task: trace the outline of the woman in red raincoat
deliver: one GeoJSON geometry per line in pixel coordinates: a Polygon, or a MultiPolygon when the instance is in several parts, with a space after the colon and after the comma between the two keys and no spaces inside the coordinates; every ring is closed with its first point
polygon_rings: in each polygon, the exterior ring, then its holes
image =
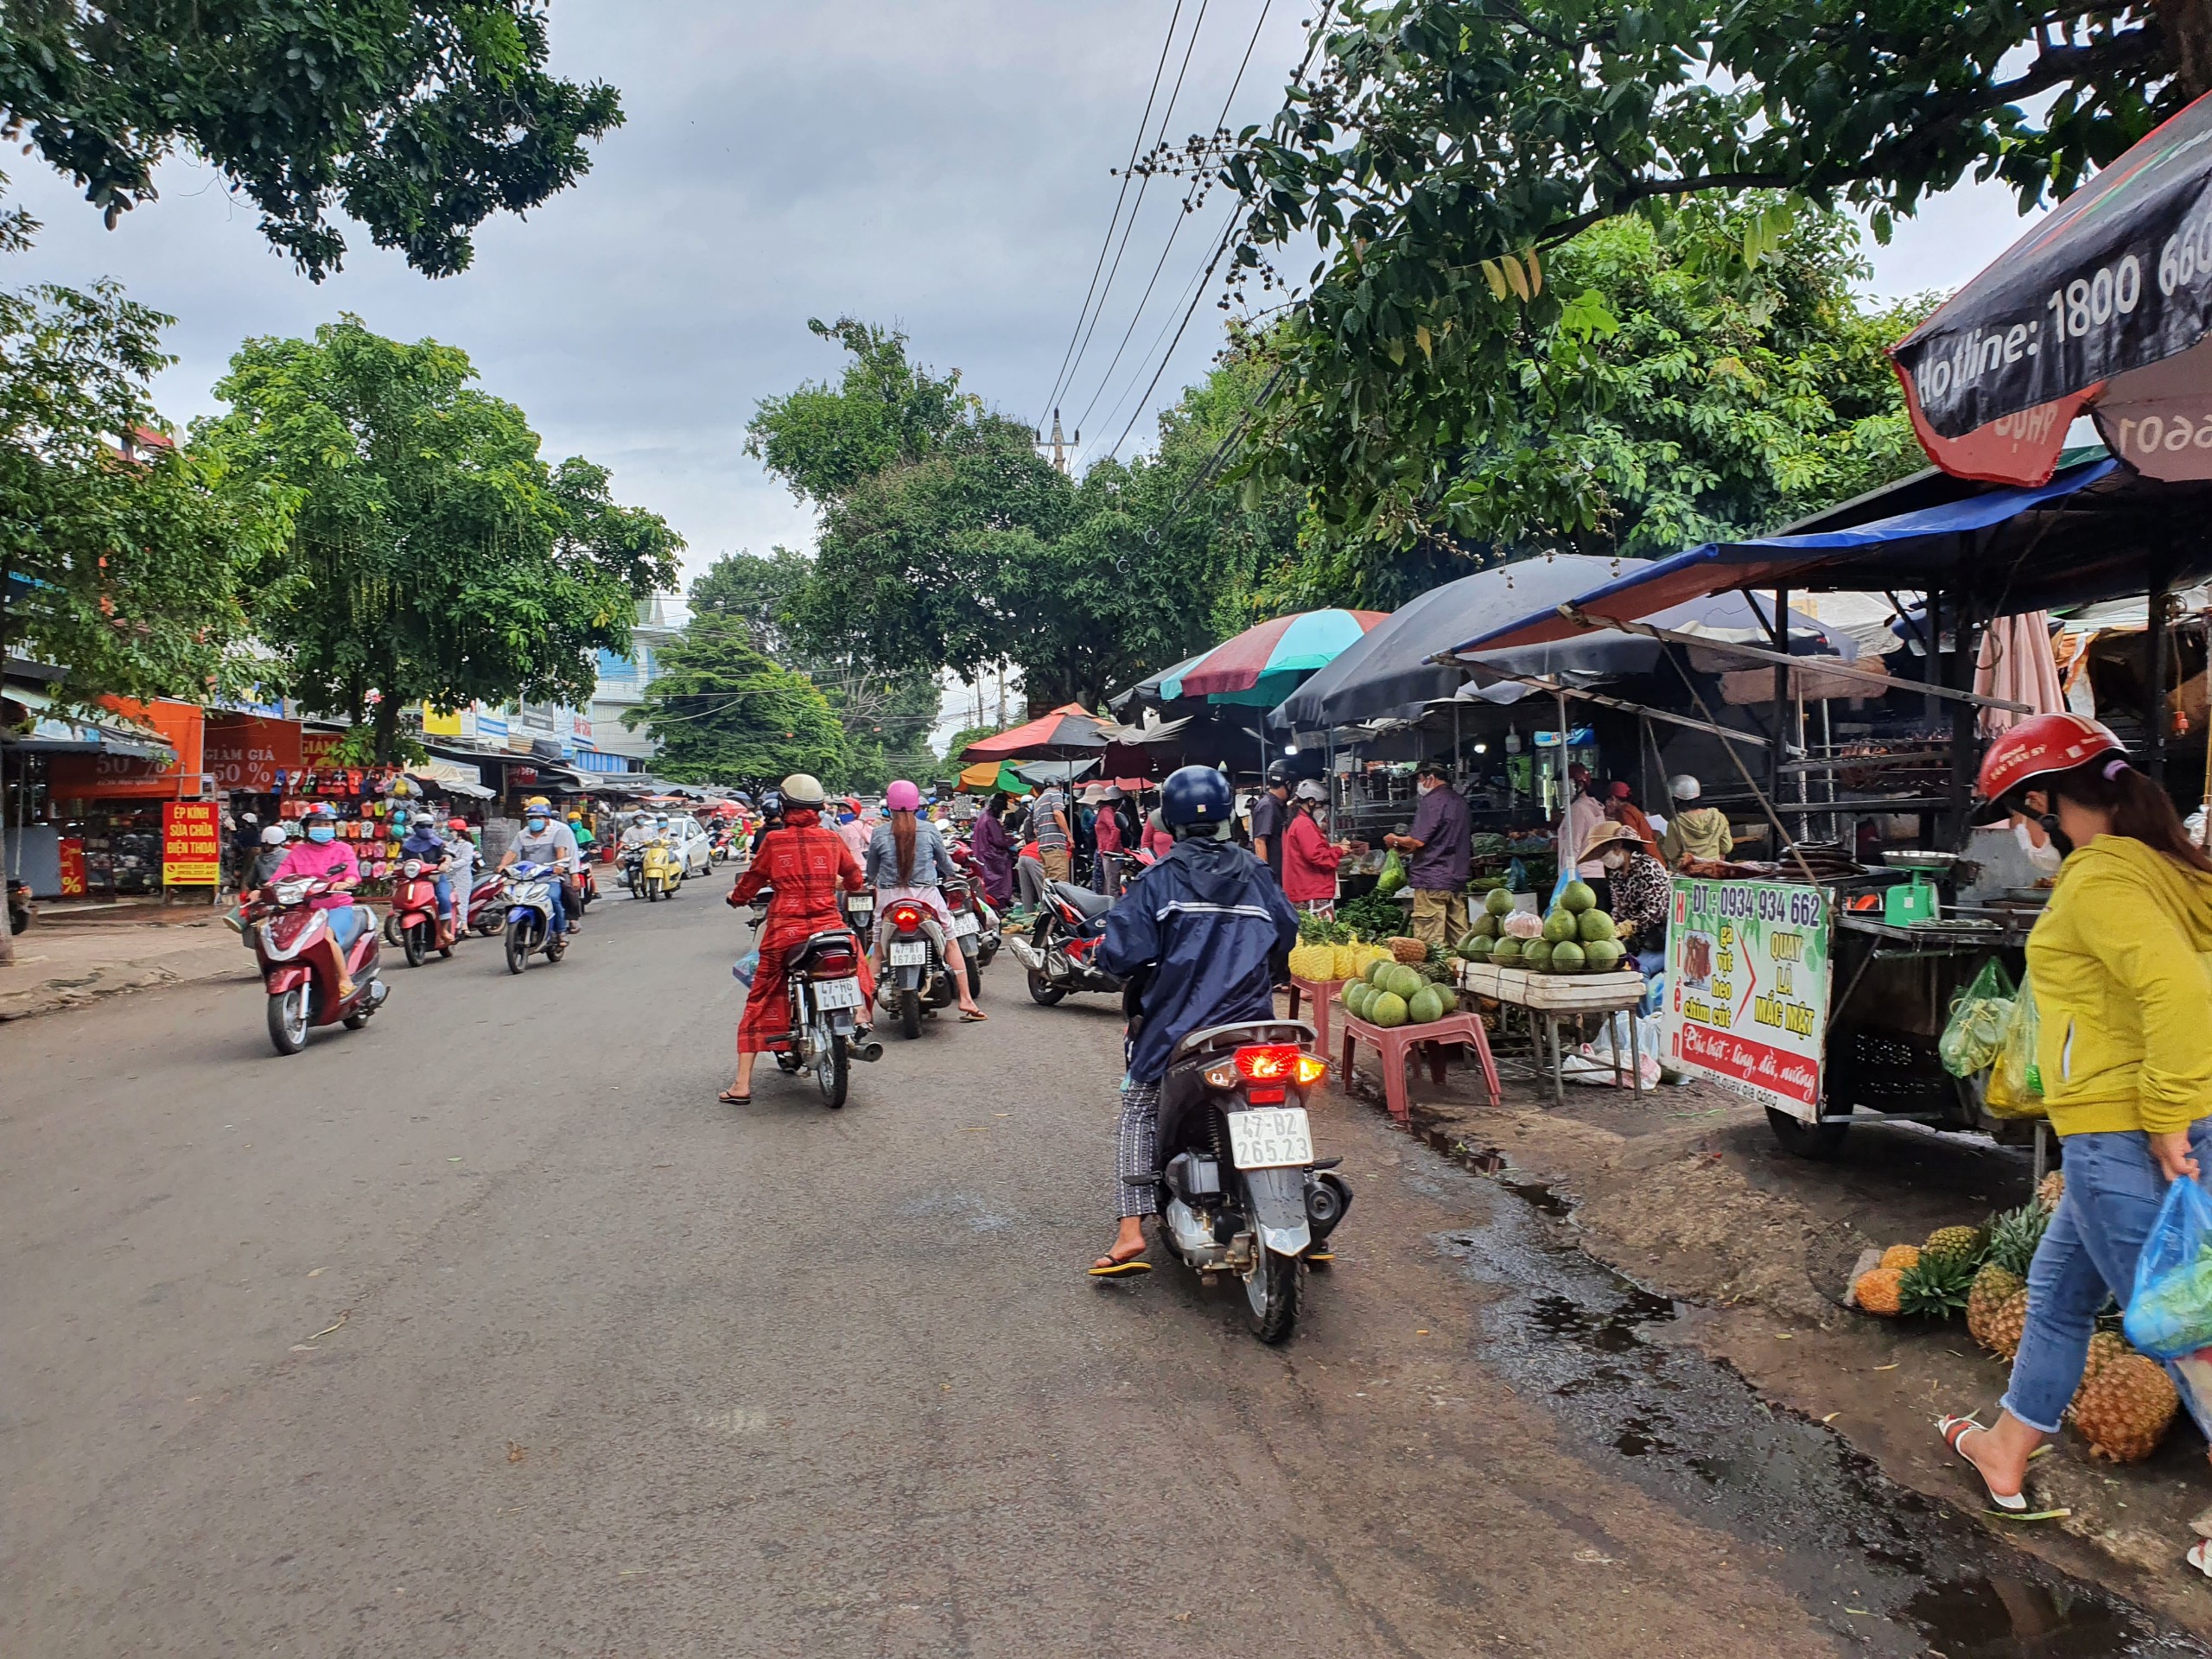
{"type": "MultiPolygon", "coordinates": [[[[728,1104],[749,1104],[752,1074],[759,1052],[788,1049],[791,1017],[784,965],[788,950],[823,930],[846,927],[836,899],[839,890],[862,892],[866,885],[861,867],[840,835],[819,822],[825,795],[820,782],[807,774],[793,774],[780,787],[785,808],[780,826],[768,832],[727,900],[734,908],[746,904],[764,887],[773,889],[768,915],[759,940],[760,959],[737,1033],[738,1066],[735,1083],[718,1097],[728,1104]]],[[[868,962],[855,941],[864,1007],[873,1006],[874,989],[868,962]]]]}

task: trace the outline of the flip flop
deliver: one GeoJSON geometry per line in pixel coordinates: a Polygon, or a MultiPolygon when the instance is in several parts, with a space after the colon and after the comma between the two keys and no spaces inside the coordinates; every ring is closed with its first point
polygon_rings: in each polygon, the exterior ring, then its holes
{"type": "Polygon", "coordinates": [[[1147,1273],[1153,1271],[1153,1264],[1140,1256],[1116,1262],[1108,1260],[1105,1265],[1094,1265],[1087,1270],[1088,1276],[1106,1278],[1147,1273]]]}
{"type": "Polygon", "coordinates": [[[750,1094],[739,1095],[727,1090],[718,1094],[716,1098],[720,1103],[733,1105],[750,1105],[753,1098],[750,1094]]]}
{"type": "Polygon", "coordinates": [[[2208,1576],[2212,1578],[2212,1541],[2201,1541],[2192,1546],[2184,1554],[2185,1563],[2208,1576]]]}
{"type": "Polygon", "coordinates": [[[1952,1453],[1971,1469],[1984,1486],[1988,1505],[1986,1513],[1995,1518],[2023,1522],[2042,1522],[2066,1518],[2071,1515],[2070,1509],[2032,1510],[2024,1491],[2007,1496],[1995,1493],[1980,1470],[1961,1449],[1961,1442],[1968,1429],[1989,1432],[1973,1414],[1962,1416],[1947,1415],[1937,1419],[1936,1427],[1952,1453]]]}
{"type": "Polygon", "coordinates": [[[984,1012],[978,1009],[971,1011],[964,1010],[960,1013],[959,1018],[962,1023],[979,1023],[987,1021],[988,1017],[984,1012]]]}

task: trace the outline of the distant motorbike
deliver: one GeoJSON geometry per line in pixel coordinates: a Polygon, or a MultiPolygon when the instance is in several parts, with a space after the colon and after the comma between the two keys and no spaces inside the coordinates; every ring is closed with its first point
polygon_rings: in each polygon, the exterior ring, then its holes
{"type": "Polygon", "coordinates": [[[720,820],[709,830],[710,861],[715,863],[725,862],[734,855],[735,832],[733,823],[728,820],[720,820]]]}
{"type": "Polygon", "coordinates": [[[493,868],[478,873],[467,894],[465,925],[483,938],[497,935],[504,926],[508,888],[502,872],[493,868]]]}
{"type": "Polygon", "coordinates": [[[359,1030],[385,1001],[390,988],[380,979],[378,928],[365,920],[346,951],[347,976],[354,983],[352,995],[338,998],[336,977],[325,942],[330,936],[328,912],[313,906],[312,900],[335,891],[331,883],[318,880],[288,881],[262,889],[245,911],[266,995],[268,1030],[272,1045],[281,1056],[301,1052],[310,1028],[338,1023],[359,1030]]]}
{"type": "Polygon", "coordinates": [[[1009,937],[1006,944],[1026,970],[1028,992],[1038,1005],[1050,1007],[1076,991],[1119,995],[1124,988],[1122,981],[1096,966],[1097,939],[1076,937],[1084,923],[1110,910],[1116,900],[1067,881],[1050,883],[1028,938],[1009,937]]]}
{"type": "Polygon", "coordinates": [[[419,967],[433,951],[446,958],[451,957],[456,932],[451,921],[441,918],[436,906],[435,874],[418,857],[402,861],[390,911],[390,928],[396,933],[409,966],[419,967]]]}
{"type": "Polygon", "coordinates": [[[1327,1063],[1309,1052],[1314,1030],[1300,1021],[1267,1020],[1221,1025],[1192,1033],[1177,1045],[1161,1085],[1159,1111],[1157,1189],[1163,1239],[1173,1255],[1205,1276],[1230,1272],[1244,1283],[1251,1330],[1263,1343],[1280,1344],[1291,1335],[1299,1314],[1304,1266],[1319,1255],[1351,1205],[1352,1192],[1335,1171],[1340,1159],[1316,1160],[1306,1103],[1309,1090],[1327,1074],[1327,1063]]]}
{"type": "Polygon", "coordinates": [[[956,1004],[959,995],[946,965],[944,928],[931,911],[913,900],[899,899],[879,921],[887,931],[888,967],[878,988],[880,1005],[899,1017],[902,1036],[911,1040],[920,1036],[924,1012],[956,1004]]]}
{"type": "Polygon", "coordinates": [[[857,893],[840,892],[841,911],[847,923],[858,938],[863,950],[873,950],[876,900],[873,890],[857,893]]]}
{"type": "Polygon", "coordinates": [[[673,896],[680,888],[684,874],[683,860],[675,848],[664,838],[647,842],[643,849],[637,885],[633,888],[633,894],[655,903],[664,896],[673,896]]]}
{"type": "Polygon", "coordinates": [[[981,971],[996,952],[999,944],[997,920],[977,884],[965,875],[956,875],[941,883],[940,893],[953,919],[952,933],[962,951],[970,998],[981,995],[981,971]]]}
{"type": "Polygon", "coordinates": [[[588,858],[583,863],[575,880],[580,895],[578,911],[588,910],[588,906],[599,898],[599,891],[590,862],[588,858]]]}
{"type": "MultiPolygon", "coordinates": [[[[790,1075],[811,1071],[827,1106],[840,1109],[848,1101],[850,1060],[875,1061],[882,1055],[881,1044],[861,1033],[865,1003],[858,975],[863,949],[848,931],[832,928],[819,931],[786,953],[785,966],[786,997],[791,1021],[785,1049],[772,1051],[779,1067],[790,1075]]],[[[752,924],[756,931],[765,925],[773,889],[763,889],[752,899],[752,924]]]]}
{"type": "Polygon", "coordinates": [[[531,956],[542,951],[549,963],[557,963],[565,953],[568,935],[552,932],[553,887],[559,880],[559,873],[553,866],[524,861],[504,871],[507,889],[507,906],[504,918],[505,961],[511,974],[523,974],[531,956]]]}

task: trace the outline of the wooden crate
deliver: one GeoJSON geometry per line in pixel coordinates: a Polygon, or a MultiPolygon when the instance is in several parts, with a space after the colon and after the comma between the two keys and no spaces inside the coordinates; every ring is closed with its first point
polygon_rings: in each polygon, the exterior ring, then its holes
{"type": "Polygon", "coordinates": [[[1631,1006],[1642,998],[1646,984],[1642,976],[1631,969],[1601,974],[1554,975],[1485,963],[1462,962],[1459,983],[1463,990],[1524,1007],[1554,1011],[1591,1011],[1616,1009],[1631,1006]]]}

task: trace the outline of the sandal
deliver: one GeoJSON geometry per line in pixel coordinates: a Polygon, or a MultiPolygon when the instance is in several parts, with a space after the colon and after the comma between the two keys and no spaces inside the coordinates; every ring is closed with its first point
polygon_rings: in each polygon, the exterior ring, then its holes
{"type": "Polygon", "coordinates": [[[2185,1563],[2203,1573],[2209,1578],[2212,1578],[2212,1540],[2200,1540],[2184,1554],[2185,1563]]]}
{"type": "Polygon", "coordinates": [[[1989,1432],[1972,1414],[1961,1416],[1947,1415],[1937,1419],[1936,1426],[1951,1453],[1967,1465],[1983,1484],[1989,1506],[1987,1512],[1996,1517],[2021,1522],[2042,1522],[2070,1516],[2070,1509],[2032,1510],[2024,1491],[2008,1496],[1997,1493],[1989,1484],[1986,1477],[1960,1446],[1965,1433],[1968,1429],[1989,1432]]]}
{"type": "Polygon", "coordinates": [[[988,1017],[984,1012],[978,1008],[970,1010],[961,1010],[959,1016],[960,1021],[963,1023],[978,1023],[987,1021],[988,1017]]]}
{"type": "Polygon", "coordinates": [[[728,1089],[718,1094],[716,1098],[720,1103],[731,1105],[749,1105],[752,1102],[753,1096],[749,1094],[738,1094],[728,1089]]]}

